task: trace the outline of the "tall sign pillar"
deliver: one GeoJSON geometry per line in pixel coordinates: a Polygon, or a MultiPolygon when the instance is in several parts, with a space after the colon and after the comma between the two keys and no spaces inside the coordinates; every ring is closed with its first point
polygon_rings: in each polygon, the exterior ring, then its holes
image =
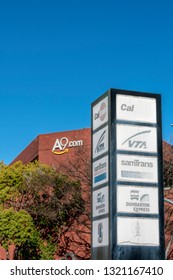
{"type": "Polygon", "coordinates": [[[111,259],[128,260],[135,259],[139,260],[146,259],[152,259],[157,260],[165,258],[164,247],[164,215],[162,167],[162,143],[161,120],[161,96],[158,94],[153,94],[122,90],[111,89],[92,103],[92,259],[111,259]]]}

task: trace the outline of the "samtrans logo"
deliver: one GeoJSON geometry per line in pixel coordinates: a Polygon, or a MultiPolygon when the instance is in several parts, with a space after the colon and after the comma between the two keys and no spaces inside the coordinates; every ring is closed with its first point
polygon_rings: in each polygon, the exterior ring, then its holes
{"type": "Polygon", "coordinates": [[[65,153],[68,153],[69,149],[69,148],[82,146],[83,144],[83,140],[77,140],[69,141],[67,137],[63,137],[60,139],[56,139],[55,143],[53,147],[52,151],[54,154],[61,155],[65,153]]]}
{"type": "Polygon", "coordinates": [[[137,133],[133,135],[127,139],[122,143],[122,146],[126,144],[127,144],[129,148],[135,148],[142,149],[146,149],[147,147],[146,141],[138,140],[134,138],[138,138],[136,137],[149,133],[151,133],[151,130],[148,130],[144,131],[137,133]]]}

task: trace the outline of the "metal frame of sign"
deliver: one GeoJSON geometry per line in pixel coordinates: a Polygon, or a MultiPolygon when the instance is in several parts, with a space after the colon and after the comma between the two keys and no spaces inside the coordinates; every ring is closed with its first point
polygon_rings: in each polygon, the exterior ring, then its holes
{"type": "Polygon", "coordinates": [[[161,98],[160,94],[156,94],[114,89],[110,89],[96,100],[92,105],[92,183],[92,201],[91,205],[93,205],[93,192],[108,186],[108,213],[92,216],[92,259],[117,259],[126,260],[135,259],[139,260],[146,259],[165,259],[164,224],[164,205],[163,184],[162,135],[161,112],[161,98]],[[127,148],[117,149],[117,125],[128,129],[128,135],[124,142],[127,148]],[[108,126],[108,151],[103,152],[105,143],[103,138],[98,140],[99,144],[93,143],[96,133],[108,126]],[[102,164],[105,156],[108,157],[108,174],[106,174],[108,180],[102,184],[101,179],[103,176],[102,168],[103,164],[98,165],[98,170],[93,170],[93,166],[100,160],[102,164]],[[156,129],[157,140],[156,149],[146,147],[151,140],[151,135],[147,139],[147,134],[152,133],[156,129]],[[118,188],[124,188],[123,193],[127,190],[128,202],[124,201],[120,208],[121,203],[118,199],[118,188]],[[158,213],[150,211],[150,207],[158,198],[158,213]],[[127,213],[125,205],[130,201],[135,207],[135,212],[129,207],[127,213]],[[93,156],[93,147],[97,146],[100,151],[100,155],[93,156]],[[94,177],[96,173],[101,181],[94,186],[94,177]],[[155,229],[154,233],[151,228],[152,223],[155,229]],[[133,136],[129,136],[131,127],[133,136]],[[149,192],[149,188],[158,190],[149,192]],[[107,100],[106,106],[101,102],[107,100]],[[124,176],[122,180],[117,174],[124,176]],[[152,198],[153,194],[157,194],[157,196],[152,198]],[[123,100],[121,107],[118,106],[123,100]],[[145,186],[147,191],[145,196],[145,186]],[[119,165],[116,164],[119,159],[119,165]],[[120,212],[121,208],[124,211],[120,212]]]}
{"type": "MultiPolygon", "coordinates": [[[[110,234],[109,236],[110,228],[110,177],[110,152],[109,154],[110,146],[110,95],[107,93],[105,93],[92,104],[92,119],[91,123],[92,131],[92,144],[91,149],[92,161],[91,159],[92,165],[91,171],[92,175],[92,191],[91,189],[92,196],[91,200],[92,226],[91,225],[92,237],[91,243],[92,249],[92,259],[110,259],[110,234]],[[108,212],[102,215],[93,216],[93,210],[93,198],[96,191],[102,191],[106,186],[108,189],[108,197],[106,200],[108,203],[108,212]],[[102,130],[103,132],[105,127],[108,127],[107,133],[108,143],[108,150],[105,152],[101,151],[100,154],[94,155],[94,149],[98,143],[93,143],[96,137],[95,136],[102,130]],[[102,107],[106,109],[103,113],[99,113],[101,112],[102,107]],[[93,170],[97,165],[99,170],[93,170]],[[100,181],[94,179],[100,177],[100,181]],[[95,176],[97,171],[97,177],[95,176]],[[104,235],[107,235],[105,239],[104,235]],[[97,182],[94,184],[95,180],[97,182]],[[102,117],[105,116],[105,119],[102,117]],[[96,126],[94,123],[95,120],[96,126]]],[[[103,145],[104,148],[104,138],[103,143],[99,146],[103,145]]]]}

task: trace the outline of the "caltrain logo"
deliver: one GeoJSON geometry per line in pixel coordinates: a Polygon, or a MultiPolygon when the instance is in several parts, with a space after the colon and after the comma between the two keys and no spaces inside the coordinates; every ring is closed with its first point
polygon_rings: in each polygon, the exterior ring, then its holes
{"type": "Polygon", "coordinates": [[[104,121],[105,118],[107,113],[106,107],[106,103],[104,102],[102,102],[100,108],[100,109],[96,114],[95,112],[94,118],[95,120],[100,119],[100,121],[104,121]]]}
{"type": "Polygon", "coordinates": [[[144,131],[137,133],[133,135],[127,139],[122,143],[122,146],[126,144],[127,144],[129,148],[135,148],[142,149],[146,149],[147,147],[146,141],[138,140],[137,137],[148,133],[151,133],[151,130],[148,130],[144,131]]]}
{"type": "Polygon", "coordinates": [[[83,146],[83,140],[78,140],[68,141],[70,140],[66,137],[62,137],[61,139],[56,139],[55,143],[53,147],[52,152],[53,153],[57,155],[61,155],[69,152],[69,148],[83,146]]]}

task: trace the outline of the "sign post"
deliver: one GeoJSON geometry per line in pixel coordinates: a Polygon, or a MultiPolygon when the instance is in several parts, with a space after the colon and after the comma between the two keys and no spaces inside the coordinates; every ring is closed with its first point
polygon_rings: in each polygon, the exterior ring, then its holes
{"type": "Polygon", "coordinates": [[[162,168],[162,143],[161,120],[161,96],[157,94],[144,93],[124,90],[111,89],[92,103],[92,259],[120,259],[124,260],[137,259],[137,260],[148,259],[160,260],[165,258],[164,247],[164,210],[162,168]]]}

